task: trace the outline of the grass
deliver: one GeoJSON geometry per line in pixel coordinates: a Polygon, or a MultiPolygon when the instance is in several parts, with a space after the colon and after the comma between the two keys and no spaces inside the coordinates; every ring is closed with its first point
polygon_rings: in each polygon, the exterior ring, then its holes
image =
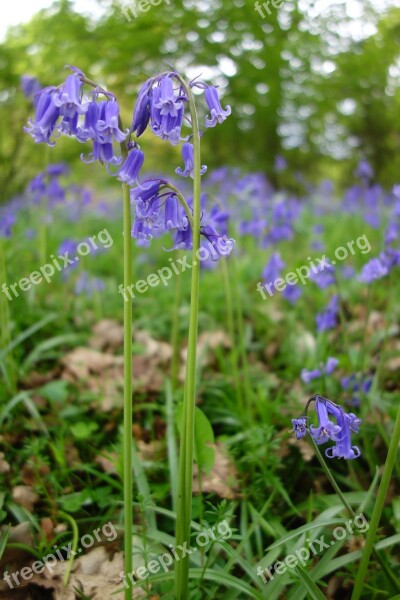
{"type": "MultiPolygon", "coordinates": [[[[255,236],[241,234],[238,227],[255,202],[251,193],[234,194],[234,182],[226,192],[214,184],[208,186],[217,201],[229,203],[231,212],[230,235],[237,240],[237,255],[210,269],[202,269],[198,330],[203,343],[197,370],[197,402],[207,423],[211,422],[217,446],[223,446],[230,458],[236,481],[231,480],[220,453],[216,452],[216,468],[223,474],[210,485],[204,472],[198,480],[203,488],[192,501],[192,535],[227,519],[233,535],[213,542],[190,557],[190,598],[316,598],[325,597],[350,598],[365,541],[362,533],[334,541],[333,530],[350,518],[308,442],[293,442],[291,418],[300,415],[307,399],[316,391],[349,408],[364,420],[357,441],[363,455],[356,461],[329,461],[329,469],[351,509],[376,525],[376,535],[366,541],[379,553],[370,559],[361,599],[394,598],[400,577],[398,564],[399,524],[398,480],[392,478],[386,494],[380,496],[378,523],[376,519],[375,495],[392,436],[399,399],[399,372],[392,366],[398,354],[398,304],[399,282],[393,270],[390,293],[384,278],[368,287],[356,278],[340,278],[341,320],[332,330],[317,334],[314,316],[325,307],[337,287],[321,290],[309,280],[295,306],[278,294],[264,301],[255,288],[271,252],[279,250],[286,265],[284,274],[306,264],[309,257],[333,256],[335,249],[366,234],[371,245],[371,253],[357,252],[341,263],[359,273],[362,265],[383,250],[384,223],[390,208],[380,207],[382,226],[375,230],[364,222],[362,207],[351,216],[315,195],[302,198],[303,210],[293,223],[293,238],[263,249],[255,236]],[[265,583],[257,572],[296,552],[322,535],[334,542],[327,550],[265,583]],[[352,406],[352,393],[342,388],[341,377],[359,373],[374,379],[369,393],[361,393],[359,407],[352,406]],[[302,368],[315,369],[331,355],[340,361],[335,373],[304,386],[300,378],[302,368]],[[324,250],[313,250],[310,244],[318,238],[324,243],[324,250]],[[323,234],[313,234],[313,226],[323,224],[323,234]],[[328,596],[328,586],[336,587],[336,595],[328,596]],[[215,341],[222,331],[225,341],[215,341]]],[[[121,205],[110,199],[106,216],[100,213],[98,201],[83,209],[73,224],[61,204],[52,209],[46,236],[48,258],[66,237],[81,241],[106,228],[114,240],[111,247],[81,258],[78,265],[10,301],[9,341],[0,351],[0,360],[4,375],[0,384],[0,449],[10,468],[0,474],[1,489],[0,519],[4,525],[29,522],[33,537],[32,548],[41,557],[54,546],[73,540],[68,529],[45,537],[42,518],[50,518],[53,526],[66,521],[76,524],[80,537],[109,521],[117,524],[119,549],[123,547],[122,518],[122,383],[115,374],[111,405],[103,409],[110,378],[101,369],[79,379],[68,377],[65,360],[76,347],[88,348],[94,326],[103,318],[123,323],[123,301],[116,288],[123,279],[121,205]],[[74,294],[75,282],[83,270],[105,282],[105,289],[96,295],[74,294]],[[30,511],[12,498],[16,486],[29,483],[39,498],[30,511]],[[110,459],[105,469],[101,457],[110,459]]],[[[173,337],[179,359],[177,374],[182,370],[182,353],[188,329],[190,293],[190,269],[133,299],[134,351],[134,435],[140,451],[133,455],[134,487],[133,491],[134,533],[134,556],[148,560],[174,545],[178,483],[177,448],[179,437],[177,417],[182,401],[182,381],[171,380],[168,361],[156,362],[173,337]],[[146,332],[155,345],[153,353],[137,333],[146,332]]],[[[12,237],[3,241],[8,284],[18,280],[41,267],[40,226],[46,208],[27,203],[18,213],[12,237]],[[28,227],[37,233],[32,239],[26,237],[28,227]]],[[[167,238],[153,241],[150,248],[133,247],[134,282],[169,265],[170,255],[162,249],[171,245],[167,238]]],[[[173,573],[152,574],[143,584],[147,597],[171,597],[173,573]]],[[[104,347],[106,352],[122,359],[122,343],[104,347]]],[[[0,545],[5,554],[12,546],[5,528],[0,545]]],[[[204,433],[199,432],[200,452],[204,433]]],[[[393,462],[397,450],[390,447],[393,462]]]]}

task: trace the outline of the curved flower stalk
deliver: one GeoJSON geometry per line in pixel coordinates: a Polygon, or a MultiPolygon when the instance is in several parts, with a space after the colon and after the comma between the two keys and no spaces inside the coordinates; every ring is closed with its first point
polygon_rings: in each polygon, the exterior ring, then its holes
{"type": "MultiPolygon", "coordinates": [[[[88,163],[98,161],[106,166],[110,175],[114,175],[122,182],[124,214],[124,288],[129,287],[131,282],[131,234],[142,245],[167,232],[174,233],[173,249],[189,249],[193,252],[190,317],[180,456],[176,545],[189,545],[192,501],[193,457],[196,364],[201,250],[207,243],[208,249],[207,257],[217,260],[230,254],[235,242],[220,231],[226,227],[226,214],[215,207],[208,214],[203,205],[205,200],[201,193],[201,177],[207,169],[201,165],[200,148],[201,134],[193,92],[194,87],[203,91],[210,115],[205,118],[205,127],[213,127],[227,118],[231,112],[231,107],[221,108],[217,88],[195,80],[188,83],[174,70],[162,73],[147,80],[140,90],[134,110],[131,129],[124,130],[121,123],[119,106],[114,95],[87,78],[85,74],[75,67],[70,67],[72,73],[60,86],[50,86],[39,91],[34,97],[35,115],[24,129],[37,142],[53,146],[58,135],[72,136],[80,143],[90,142],[93,150],[87,155],[81,154],[82,161],[88,163]],[[145,156],[132,136],[140,137],[149,126],[154,135],[175,145],[184,142],[182,147],[183,169],[176,169],[180,176],[193,178],[193,196],[187,200],[173,184],[161,179],[140,182],[139,177],[145,156]],[[185,115],[191,125],[190,136],[181,137],[185,115]],[[131,228],[131,203],[134,207],[135,219],[131,228]],[[118,167],[117,172],[111,173],[112,166],[118,167]]],[[[124,485],[125,573],[132,573],[132,455],[133,451],[132,428],[132,298],[126,295],[124,306],[124,485]]],[[[175,597],[181,600],[188,598],[188,560],[185,556],[176,566],[175,579],[175,597]]],[[[128,585],[125,595],[126,600],[131,599],[131,590],[128,585]]]]}
{"type": "Polygon", "coordinates": [[[303,439],[308,433],[317,445],[321,445],[329,441],[333,441],[337,444],[326,449],[325,454],[328,458],[333,458],[356,459],[362,454],[357,446],[352,446],[351,433],[358,433],[362,420],[352,413],[346,413],[342,407],[323,397],[317,394],[310,399],[306,405],[305,414],[292,420],[293,430],[297,439],[303,439]],[[318,426],[308,425],[307,409],[312,402],[315,402],[315,406],[318,418],[318,426]]]}

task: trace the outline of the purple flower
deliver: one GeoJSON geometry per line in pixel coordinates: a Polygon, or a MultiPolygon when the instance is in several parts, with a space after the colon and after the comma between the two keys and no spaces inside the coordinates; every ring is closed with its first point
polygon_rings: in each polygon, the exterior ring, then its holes
{"type": "Polygon", "coordinates": [[[373,170],[369,163],[364,159],[362,159],[359,163],[359,164],[355,172],[355,175],[362,180],[363,180],[367,182],[374,176],[373,170]]]}
{"type": "Polygon", "coordinates": [[[304,383],[307,384],[313,380],[321,377],[322,373],[321,369],[316,369],[312,370],[302,369],[301,374],[301,378],[304,383]]]}
{"type": "Polygon", "coordinates": [[[119,119],[120,111],[118,103],[114,98],[108,101],[99,103],[99,118],[97,122],[97,132],[99,141],[106,143],[111,143],[113,139],[119,143],[124,142],[130,130],[123,132],[119,129],[119,119]]]}
{"type": "Polygon", "coordinates": [[[105,289],[105,285],[103,281],[99,278],[94,277],[90,277],[88,273],[85,271],[80,274],[80,275],[76,283],[75,288],[75,294],[78,295],[85,294],[90,297],[93,293],[102,291],[105,289]]]}
{"type": "Polygon", "coordinates": [[[175,95],[170,77],[167,75],[162,77],[157,86],[152,89],[151,105],[150,109],[151,129],[156,135],[162,139],[168,140],[171,144],[176,145],[180,142],[180,135],[184,113],[184,109],[183,102],[186,98],[181,90],[175,95]]]}
{"type": "Polygon", "coordinates": [[[146,129],[150,119],[151,98],[153,79],[149,79],[144,83],[139,92],[138,99],[135,106],[134,111],[131,130],[134,135],[136,132],[136,137],[140,137],[146,129]]]}
{"type": "Polygon", "coordinates": [[[85,142],[89,140],[98,140],[98,135],[97,126],[99,119],[99,103],[93,101],[89,103],[88,108],[86,112],[84,117],[84,121],[82,125],[78,126],[76,137],[79,142],[85,142]]]}
{"type": "Polygon", "coordinates": [[[318,396],[317,397],[315,404],[318,417],[318,427],[310,426],[310,433],[317,444],[321,444],[325,443],[330,439],[335,441],[338,439],[337,435],[341,432],[341,428],[339,425],[335,425],[329,418],[327,403],[330,402],[318,396]]]}
{"type": "Polygon", "coordinates": [[[319,368],[310,371],[306,369],[302,369],[301,373],[301,377],[302,381],[306,384],[313,380],[321,377],[325,374],[326,375],[331,375],[334,371],[339,363],[337,359],[333,357],[328,357],[326,364],[321,364],[319,368]]]}
{"type": "Polygon", "coordinates": [[[55,142],[50,142],[50,138],[56,126],[60,114],[60,110],[53,102],[52,96],[55,88],[52,87],[44,89],[40,92],[36,106],[35,120],[33,122],[30,118],[28,122],[29,127],[24,127],[24,131],[30,134],[36,143],[46,143],[51,146],[53,146],[55,142]]]}
{"type": "Polygon", "coordinates": [[[206,117],[206,127],[209,128],[216,126],[217,122],[221,124],[231,113],[231,108],[228,104],[225,109],[222,109],[219,99],[218,92],[216,88],[212,86],[208,86],[205,90],[205,97],[208,107],[210,111],[210,117],[206,117]]]}
{"type": "Polygon", "coordinates": [[[138,183],[138,179],[139,173],[144,161],[144,154],[139,148],[135,148],[130,151],[124,163],[121,167],[118,172],[117,178],[128,185],[132,186],[138,183]]]}
{"type": "Polygon", "coordinates": [[[26,98],[30,99],[34,99],[37,93],[40,91],[41,87],[39,82],[37,78],[32,76],[23,75],[20,79],[21,88],[26,98]]]}
{"type": "Polygon", "coordinates": [[[84,163],[89,164],[97,160],[98,160],[103,164],[111,164],[116,165],[120,164],[123,160],[122,156],[118,156],[114,155],[113,144],[111,143],[102,143],[94,140],[93,145],[93,150],[86,159],[82,153],[81,155],[81,159],[84,163]]]}
{"type": "Polygon", "coordinates": [[[334,328],[337,324],[337,320],[339,312],[339,295],[334,295],[331,299],[326,308],[321,312],[316,315],[316,319],[317,331],[320,332],[326,331],[334,328]]]}
{"type": "Polygon", "coordinates": [[[285,299],[293,305],[298,301],[302,294],[302,291],[299,285],[288,284],[288,286],[283,290],[282,294],[285,299]]]}
{"type": "Polygon", "coordinates": [[[159,109],[160,116],[168,116],[175,118],[179,115],[182,108],[183,107],[181,98],[177,98],[174,92],[172,79],[167,76],[162,78],[156,95],[153,101],[153,107],[159,109]]]}
{"type": "Polygon", "coordinates": [[[52,98],[54,105],[60,109],[60,114],[70,118],[74,117],[76,113],[83,114],[88,110],[88,102],[82,104],[81,95],[83,84],[79,74],[73,73],[67,77],[65,83],[61,86],[59,90],[53,93],[52,98]]]}
{"type": "Polygon", "coordinates": [[[280,275],[282,270],[285,266],[285,264],[281,257],[280,252],[274,252],[271,256],[264,269],[262,276],[265,283],[273,283],[280,275]]]}
{"type": "Polygon", "coordinates": [[[364,265],[358,279],[362,282],[369,284],[376,280],[382,279],[384,277],[389,273],[389,269],[387,265],[383,263],[380,258],[373,258],[364,265]]]}
{"type": "MultiPolygon", "coordinates": [[[[175,172],[182,177],[186,177],[190,176],[192,179],[194,176],[194,149],[193,145],[189,142],[185,142],[182,146],[182,156],[184,163],[184,169],[178,167],[175,172]]],[[[207,170],[207,166],[203,165],[199,174],[204,175],[207,170]]]]}
{"type": "Polygon", "coordinates": [[[325,265],[319,265],[317,268],[317,272],[313,271],[310,276],[310,279],[314,281],[320,289],[324,289],[335,283],[335,270],[333,266],[325,261],[325,265]]]}
{"type": "Polygon", "coordinates": [[[358,458],[361,454],[359,448],[351,445],[351,432],[358,432],[358,428],[361,423],[361,419],[359,419],[352,414],[350,415],[345,413],[343,409],[340,406],[337,418],[337,423],[341,430],[335,446],[329,448],[325,451],[325,455],[329,458],[343,458],[349,460],[358,458]]]}
{"type": "Polygon", "coordinates": [[[296,419],[292,419],[293,429],[297,439],[301,439],[309,432],[317,445],[323,444],[331,440],[335,442],[335,446],[329,448],[325,451],[325,455],[329,458],[343,458],[347,460],[358,458],[361,453],[357,446],[352,446],[351,433],[358,433],[362,421],[353,413],[346,413],[342,407],[317,394],[308,401],[306,408],[306,412],[311,402],[314,401],[318,419],[318,426],[311,425],[307,430],[307,416],[303,415],[296,419]]]}
{"type": "Polygon", "coordinates": [[[11,237],[12,231],[12,226],[14,225],[15,221],[15,215],[11,214],[3,214],[3,216],[0,212],[0,238],[7,238],[11,237]]]}
{"type": "Polygon", "coordinates": [[[283,156],[279,155],[277,157],[276,155],[274,166],[275,171],[278,172],[282,171],[286,169],[288,165],[286,160],[283,156]]]}
{"type": "Polygon", "coordinates": [[[307,421],[306,417],[301,417],[296,419],[292,419],[293,430],[297,439],[301,439],[304,438],[308,431],[307,426],[307,421]]]}

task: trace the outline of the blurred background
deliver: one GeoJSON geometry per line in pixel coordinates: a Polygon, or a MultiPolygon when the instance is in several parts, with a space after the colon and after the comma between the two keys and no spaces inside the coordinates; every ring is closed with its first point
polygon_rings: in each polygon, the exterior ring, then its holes
{"type": "MultiPolygon", "coordinates": [[[[49,162],[49,148],[39,144],[32,153],[32,139],[21,131],[33,111],[31,102],[24,97],[20,85],[21,75],[35,75],[42,86],[61,83],[66,77],[65,64],[75,65],[116,94],[122,108],[124,123],[128,127],[139,86],[146,78],[171,64],[189,78],[199,76],[219,84],[224,104],[232,105],[233,116],[223,126],[210,130],[204,138],[204,155],[209,166],[229,165],[264,172],[275,185],[278,174],[273,165],[283,156],[289,166],[285,187],[296,187],[301,177],[315,183],[329,177],[340,189],[348,184],[360,159],[365,157],[373,167],[377,181],[386,186],[394,184],[400,168],[399,146],[400,142],[400,8],[395,0],[285,0],[277,10],[270,4],[257,10],[253,0],[162,0],[159,5],[144,4],[145,12],[132,1],[88,0],[51,2],[47,0],[18,0],[0,7],[0,122],[1,200],[5,201],[24,188],[29,180],[49,162]]],[[[75,141],[63,138],[51,152],[51,162],[62,159],[73,164],[74,178],[101,186],[109,179],[99,165],[89,169],[80,163],[75,141]]],[[[152,147],[146,168],[164,170],[178,159],[167,145],[150,135],[145,142],[152,147]]]]}

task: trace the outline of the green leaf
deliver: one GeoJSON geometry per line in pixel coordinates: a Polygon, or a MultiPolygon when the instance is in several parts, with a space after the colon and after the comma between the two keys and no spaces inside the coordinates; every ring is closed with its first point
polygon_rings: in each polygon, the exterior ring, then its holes
{"type": "Polygon", "coordinates": [[[70,431],[75,438],[79,440],[85,440],[91,437],[98,429],[98,424],[93,422],[86,423],[84,422],[78,422],[70,427],[70,431]]]}
{"type": "Polygon", "coordinates": [[[67,381],[61,380],[53,381],[48,383],[39,389],[38,392],[41,396],[51,402],[53,401],[61,403],[64,403],[68,398],[69,393],[68,388],[69,385],[67,381]]]}
{"type": "Polygon", "coordinates": [[[213,468],[215,461],[215,451],[213,446],[214,442],[214,435],[211,424],[202,410],[196,407],[195,412],[195,447],[194,456],[200,470],[209,473],[213,468]]]}
{"type": "Polygon", "coordinates": [[[309,576],[305,569],[298,564],[295,569],[296,572],[303,585],[307,591],[309,595],[312,600],[326,600],[326,598],[319,589],[309,576]]]}
{"type": "Polygon", "coordinates": [[[9,524],[4,532],[1,533],[0,538],[0,561],[2,557],[5,550],[10,533],[11,529],[11,524],[9,524]]]}
{"type": "MultiPolygon", "coordinates": [[[[215,462],[215,452],[213,447],[214,441],[214,436],[211,424],[205,414],[197,406],[195,409],[194,458],[199,467],[200,470],[209,473],[213,467],[215,462]]],[[[183,407],[182,403],[178,408],[176,414],[177,424],[180,435],[182,431],[183,407]]]]}

